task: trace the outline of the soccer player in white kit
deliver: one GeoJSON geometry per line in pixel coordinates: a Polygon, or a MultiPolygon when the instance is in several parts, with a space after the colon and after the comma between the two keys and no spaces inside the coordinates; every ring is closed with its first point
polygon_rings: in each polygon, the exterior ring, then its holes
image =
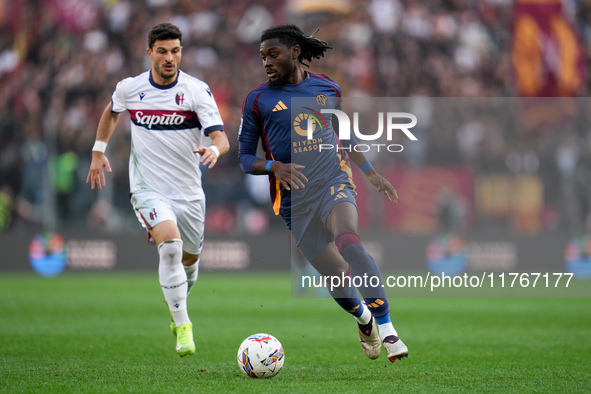
{"type": "Polygon", "coordinates": [[[152,69],[137,76],[124,79],[118,83],[111,101],[105,109],[99,123],[87,181],[92,189],[105,187],[104,169],[111,173],[109,161],[105,155],[106,145],[113,133],[121,112],[128,111],[131,119],[131,149],[129,167],[131,202],[138,218],[158,247],[159,259],[159,281],[172,316],[171,330],[176,339],[176,351],[181,356],[195,354],[192,325],[187,312],[187,296],[197,279],[199,260],[203,239],[205,212],[205,197],[201,183],[200,163],[210,168],[216,164],[218,157],[228,151],[229,144],[216,103],[207,84],[179,70],[182,51],[182,34],[177,27],[169,23],[156,25],[149,33],[147,53],[152,62],[152,69]],[[211,145],[205,146],[202,141],[204,136],[211,137],[211,145]]]}

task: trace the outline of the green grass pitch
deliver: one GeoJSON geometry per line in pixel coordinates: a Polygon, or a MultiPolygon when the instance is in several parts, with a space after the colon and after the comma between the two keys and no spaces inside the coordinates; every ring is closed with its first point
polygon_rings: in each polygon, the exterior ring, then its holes
{"type": "Polygon", "coordinates": [[[0,274],[0,392],[110,393],[121,392],[153,393],[226,392],[262,393],[267,392],[518,392],[588,392],[591,388],[591,303],[589,299],[446,299],[424,298],[391,300],[392,317],[398,332],[410,349],[409,358],[390,364],[384,353],[375,361],[367,359],[360,350],[354,321],[330,299],[291,298],[290,273],[221,273],[203,272],[189,299],[189,311],[193,321],[197,355],[183,358],[177,357],[169,327],[169,318],[155,273],[66,273],[50,280],[30,274],[0,274]],[[236,360],[237,347],[246,336],[259,332],[267,332],[277,337],[284,346],[286,358],[283,370],[275,378],[258,380],[248,378],[239,371],[236,360]]]}

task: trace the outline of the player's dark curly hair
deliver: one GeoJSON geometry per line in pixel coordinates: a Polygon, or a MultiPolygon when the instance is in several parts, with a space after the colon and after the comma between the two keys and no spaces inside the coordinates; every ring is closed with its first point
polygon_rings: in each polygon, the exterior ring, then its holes
{"type": "Polygon", "coordinates": [[[178,27],[170,23],[162,23],[155,26],[151,30],[148,35],[148,47],[152,49],[155,42],[161,40],[170,40],[179,39],[182,46],[182,34],[178,27]]]}
{"type": "Polygon", "coordinates": [[[299,45],[301,52],[299,56],[300,63],[308,67],[309,65],[303,62],[305,61],[311,62],[313,58],[319,59],[319,58],[324,56],[324,52],[331,48],[327,42],[314,37],[314,36],[319,30],[318,28],[312,35],[308,36],[305,35],[300,28],[292,24],[285,24],[272,27],[264,31],[261,36],[261,42],[271,39],[276,38],[282,43],[290,47],[297,45],[299,45]]]}

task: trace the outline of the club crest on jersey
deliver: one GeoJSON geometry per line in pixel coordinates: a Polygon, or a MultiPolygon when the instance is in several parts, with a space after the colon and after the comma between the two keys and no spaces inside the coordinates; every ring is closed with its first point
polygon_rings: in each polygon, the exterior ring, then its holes
{"type": "Polygon", "coordinates": [[[316,101],[319,106],[324,107],[328,105],[328,98],[325,94],[319,93],[321,94],[316,95],[316,101]]]}
{"type": "Polygon", "coordinates": [[[177,105],[182,105],[184,101],[184,93],[180,92],[176,94],[176,96],[175,100],[177,105]]]}

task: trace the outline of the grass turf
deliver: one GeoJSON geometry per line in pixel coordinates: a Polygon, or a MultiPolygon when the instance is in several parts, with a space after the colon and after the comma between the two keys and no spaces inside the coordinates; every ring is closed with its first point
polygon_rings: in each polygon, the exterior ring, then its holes
{"type": "Polygon", "coordinates": [[[361,353],[353,320],[330,299],[291,298],[289,273],[203,273],[190,296],[189,312],[193,321],[197,352],[193,357],[178,358],[174,349],[175,342],[168,328],[169,318],[155,273],[66,273],[52,279],[22,274],[0,275],[0,392],[94,392],[98,393],[121,392],[387,392],[395,391],[430,392],[558,392],[587,392],[591,386],[591,304],[588,299],[402,299],[391,302],[392,316],[398,332],[410,349],[410,358],[390,364],[384,354],[376,361],[369,360],[361,353]],[[257,380],[248,378],[239,371],[236,360],[237,347],[246,336],[259,332],[267,332],[277,337],[285,347],[286,359],[283,370],[273,379],[257,380]]]}

